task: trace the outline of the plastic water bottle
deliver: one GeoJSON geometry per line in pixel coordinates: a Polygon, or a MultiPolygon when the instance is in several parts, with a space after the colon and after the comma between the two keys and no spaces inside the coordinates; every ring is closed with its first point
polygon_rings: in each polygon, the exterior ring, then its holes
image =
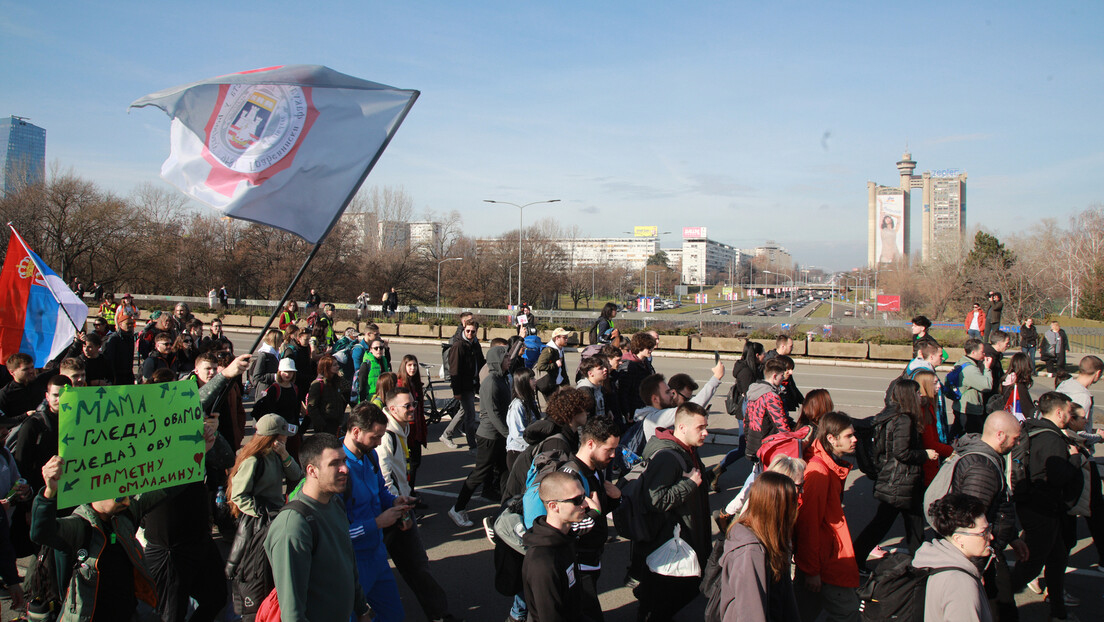
{"type": "Polygon", "coordinates": [[[220,506],[226,504],[227,500],[226,494],[224,486],[220,486],[217,491],[215,499],[216,505],[220,506]]]}
{"type": "Polygon", "coordinates": [[[621,449],[623,461],[625,465],[626,470],[630,469],[642,460],[641,457],[630,450],[626,447],[622,447],[621,449]]]}

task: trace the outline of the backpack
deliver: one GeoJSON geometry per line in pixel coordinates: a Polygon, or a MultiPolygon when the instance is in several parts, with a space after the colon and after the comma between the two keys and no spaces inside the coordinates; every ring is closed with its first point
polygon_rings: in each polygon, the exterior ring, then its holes
{"type": "Polygon", "coordinates": [[[1002,475],[1002,485],[1003,483],[1003,466],[998,459],[987,453],[980,451],[969,451],[962,453],[955,451],[942,464],[924,494],[923,503],[924,514],[931,525],[930,505],[950,493],[953,480],[954,470],[957,463],[963,456],[974,454],[983,455],[993,463],[1002,475]]]}
{"type": "MultiPolygon", "coordinates": [[[[254,618],[255,622],[281,622],[281,612],[276,588],[273,588],[259,606],[254,618]]],[[[303,501],[296,499],[285,504],[281,511],[292,510],[303,516],[311,528],[313,545],[312,550],[317,548],[319,538],[317,528],[315,524],[316,518],[312,511],[303,501]]]]}
{"type": "Polygon", "coordinates": [[[952,400],[957,401],[961,399],[961,386],[963,378],[963,364],[958,364],[947,374],[942,385],[942,390],[945,397],[952,400]]]}
{"type": "Polygon", "coordinates": [[[747,413],[747,401],[745,392],[738,394],[738,385],[734,383],[728,395],[725,399],[725,407],[728,414],[734,417],[738,420],[744,420],[747,413]]]}
{"type": "Polygon", "coordinates": [[[602,320],[600,318],[593,323],[588,332],[588,344],[593,345],[599,344],[598,324],[602,320]]]}
{"type": "Polygon", "coordinates": [[[1014,495],[1022,495],[1031,487],[1030,480],[1031,475],[1028,468],[1030,453],[1031,438],[1045,432],[1057,434],[1062,433],[1043,427],[1036,427],[1021,436],[1019,442],[1015,445],[1009,454],[1010,464],[1008,478],[1009,484],[1014,495]]]}
{"type": "Polygon", "coordinates": [[[947,571],[958,571],[969,576],[964,570],[952,567],[930,568],[917,568],[912,565],[912,556],[902,553],[892,553],[882,558],[869,578],[857,591],[860,601],[860,611],[862,622],[879,622],[883,621],[906,622],[923,622],[927,582],[932,575],[947,571]]]}
{"type": "Polygon", "coordinates": [[[535,335],[530,335],[524,338],[525,350],[523,356],[525,362],[525,366],[530,369],[534,367],[544,346],[539,336],[535,335]]]}
{"type": "Polygon", "coordinates": [[[699,590],[707,599],[707,603],[703,619],[707,622],[718,622],[722,620],[720,609],[721,581],[722,568],[718,565],[723,554],[726,537],[726,530],[722,530],[719,537],[715,542],[709,557],[702,571],[702,579],[699,590]]]}
{"type": "Polygon", "coordinates": [[[449,355],[451,344],[450,342],[445,342],[441,344],[442,352],[442,363],[440,377],[446,381],[450,381],[451,379],[449,355]]]}
{"type": "Polygon", "coordinates": [[[762,440],[761,445],[756,455],[764,468],[768,468],[774,458],[781,455],[786,455],[798,459],[803,459],[804,440],[809,434],[810,428],[806,426],[792,432],[778,432],[768,436],[762,440]]]}
{"type": "Polygon", "coordinates": [[[53,621],[58,619],[63,603],[63,597],[59,588],[54,548],[44,544],[38,551],[27,572],[22,586],[29,613],[35,617],[28,619],[45,620],[53,621]]]}
{"type": "MultiPolygon", "coordinates": [[[[530,529],[537,517],[546,515],[547,511],[539,496],[539,484],[549,474],[558,471],[575,457],[570,454],[557,449],[539,452],[534,457],[526,476],[525,489],[521,496],[522,513],[525,529],[530,529]]],[[[587,496],[590,492],[588,482],[584,479],[579,479],[587,496]]],[[[509,504],[516,507],[516,500],[509,504]]]]}
{"type": "MultiPolygon", "coordinates": [[[[20,431],[32,418],[37,419],[43,424],[47,430],[51,429],[50,425],[47,419],[36,411],[35,414],[25,418],[9,430],[7,437],[4,442],[4,449],[10,454],[14,455],[18,443],[18,439],[20,431]]],[[[38,444],[42,436],[42,430],[40,429],[38,434],[34,440],[34,444],[38,444]]]]}
{"type": "Polygon", "coordinates": [[[674,454],[682,464],[682,471],[689,471],[692,465],[686,464],[682,453],[670,448],[660,450],[650,459],[642,459],[623,476],[623,482],[620,486],[622,502],[612,512],[615,527],[619,535],[635,542],[645,542],[654,538],[659,527],[653,527],[644,498],[646,491],[642,489],[641,477],[656,456],[665,452],[674,454]]]}
{"type": "Polygon", "coordinates": [[[878,431],[874,423],[874,417],[859,419],[853,419],[854,432],[857,440],[856,449],[856,464],[864,475],[873,481],[877,480],[879,469],[876,436],[878,431]]]}

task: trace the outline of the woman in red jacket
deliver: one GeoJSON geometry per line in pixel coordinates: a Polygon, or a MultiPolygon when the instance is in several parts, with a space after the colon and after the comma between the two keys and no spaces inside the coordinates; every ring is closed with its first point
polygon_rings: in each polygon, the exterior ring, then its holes
{"type": "Polygon", "coordinates": [[[923,465],[923,485],[926,490],[938,471],[941,460],[947,458],[953,451],[953,447],[940,441],[937,420],[937,409],[941,409],[941,403],[943,399],[938,389],[936,374],[930,370],[922,369],[915,374],[914,379],[920,386],[921,419],[923,423],[922,432],[922,445],[924,449],[932,449],[940,456],[938,461],[927,460],[923,465]]]}

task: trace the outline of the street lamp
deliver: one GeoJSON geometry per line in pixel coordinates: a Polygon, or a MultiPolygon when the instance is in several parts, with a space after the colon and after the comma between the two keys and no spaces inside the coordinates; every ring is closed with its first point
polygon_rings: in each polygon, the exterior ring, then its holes
{"type": "MultiPolygon", "coordinates": [[[[508,278],[507,301],[507,306],[509,303],[509,296],[512,289],[512,272],[513,266],[512,264],[508,266],[508,278]]],[[[520,264],[529,263],[525,261],[519,263],[519,270],[520,268],[520,264]]],[[[520,308],[520,302],[519,305],[520,308]]]]}
{"type": "Polygon", "coordinates": [[[495,204],[501,204],[510,205],[519,208],[519,240],[518,263],[519,272],[518,285],[517,304],[520,308],[521,300],[521,275],[522,253],[523,223],[523,218],[524,208],[536,204],[552,203],[559,202],[560,199],[537,201],[521,205],[509,202],[493,200],[484,200],[484,202],[495,204]]]}
{"type": "Polygon", "coordinates": [[[440,306],[440,288],[441,268],[441,264],[445,263],[445,262],[461,260],[462,258],[456,257],[458,258],[448,258],[438,261],[437,280],[436,306],[439,310],[440,306]]]}
{"type": "Polygon", "coordinates": [[[789,314],[792,318],[793,312],[793,291],[795,288],[795,283],[794,279],[790,276],[785,274],[773,272],[768,270],[761,270],[762,273],[771,274],[789,279],[791,287],[790,288],[790,299],[789,314]]]}

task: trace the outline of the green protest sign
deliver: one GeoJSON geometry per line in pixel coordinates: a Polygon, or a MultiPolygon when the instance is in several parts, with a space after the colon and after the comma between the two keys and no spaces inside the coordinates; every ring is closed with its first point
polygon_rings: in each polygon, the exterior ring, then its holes
{"type": "Polygon", "coordinates": [[[157,384],[96,387],[64,387],[60,397],[59,418],[59,453],[65,467],[58,486],[59,507],[70,507],[85,503],[135,494],[201,480],[204,474],[203,414],[195,379],[157,384]]]}

